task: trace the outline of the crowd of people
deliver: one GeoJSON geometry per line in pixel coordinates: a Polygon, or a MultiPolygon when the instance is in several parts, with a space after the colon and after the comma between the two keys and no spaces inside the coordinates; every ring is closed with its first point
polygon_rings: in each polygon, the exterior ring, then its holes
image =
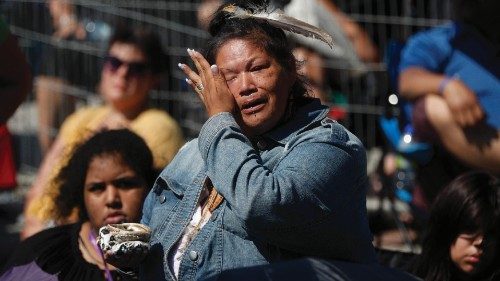
{"type": "Polygon", "coordinates": [[[170,162],[184,141],[181,130],[176,121],[163,110],[148,107],[148,93],[157,86],[168,64],[159,39],[151,30],[139,29],[133,30],[124,26],[117,28],[110,41],[102,71],[99,90],[106,105],[81,108],[65,120],[57,137],[43,160],[34,183],[26,197],[25,215],[26,225],[21,236],[27,237],[53,222],[54,199],[57,195],[60,184],[55,179],[55,173],[67,162],[77,145],[98,131],[104,129],[111,129],[128,128],[142,137],[153,152],[155,168],[160,170],[170,162]]]}
{"type": "MultiPolygon", "coordinates": [[[[178,62],[178,68],[205,108],[207,118],[197,137],[186,142],[178,122],[166,112],[148,105],[149,95],[172,69],[159,36],[149,28],[116,24],[109,39],[97,88],[104,105],[79,108],[65,119],[54,141],[50,144],[25,201],[22,240],[0,271],[0,280],[228,280],[260,276],[275,280],[300,278],[321,280],[500,280],[500,162],[497,106],[500,100],[500,73],[497,1],[454,0],[455,17],[452,22],[423,31],[411,37],[402,52],[399,70],[399,93],[413,105],[412,120],[417,140],[432,143],[436,151],[429,165],[420,163],[417,191],[423,191],[423,206],[428,206],[420,252],[404,254],[374,247],[367,211],[367,194],[370,184],[366,151],[362,141],[335,119],[329,106],[332,100],[326,93],[324,62],[330,56],[358,65],[379,61],[378,49],[363,29],[330,1],[314,1],[318,6],[309,6],[299,1],[204,1],[203,6],[212,12],[200,11],[200,25],[211,34],[202,50],[187,48],[188,62],[178,62]],[[313,28],[316,19],[297,20],[297,6],[304,13],[306,7],[332,22],[333,42],[337,39],[348,52],[326,51],[330,38],[320,29],[313,28]],[[138,223],[148,238],[146,242],[127,232],[128,223],[138,223]],[[387,262],[386,256],[406,255],[400,262],[387,262]],[[431,185],[426,184],[435,175],[443,176],[431,185]],[[108,241],[98,235],[104,233],[111,235],[108,241]]],[[[8,97],[1,110],[0,129],[33,87],[29,67],[6,24],[0,20],[0,95],[8,97]]],[[[50,0],[53,15],[71,10],[71,2],[50,0]]],[[[71,30],[71,36],[77,36],[78,25],[71,30]]]]}

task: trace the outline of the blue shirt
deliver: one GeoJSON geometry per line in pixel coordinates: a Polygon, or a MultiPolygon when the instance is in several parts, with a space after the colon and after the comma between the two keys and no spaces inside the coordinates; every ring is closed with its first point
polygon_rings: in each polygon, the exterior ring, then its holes
{"type": "Polygon", "coordinates": [[[420,67],[430,71],[459,79],[476,93],[478,99],[486,115],[486,122],[495,128],[500,129],[500,50],[470,26],[462,23],[454,22],[416,34],[410,39],[404,49],[401,57],[400,72],[410,67],[420,67]]]}
{"type": "Polygon", "coordinates": [[[198,138],[186,144],[161,174],[145,202],[142,222],[152,227],[151,252],[141,266],[141,279],[146,280],[175,280],[169,268],[167,257],[192,217],[205,181],[209,178],[217,190],[224,198],[223,202],[213,213],[211,218],[190,243],[180,264],[178,280],[199,280],[217,276],[222,270],[263,264],[305,256],[311,256],[367,263],[376,262],[366,212],[366,195],[367,183],[365,151],[360,141],[337,122],[326,117],[328,110],[316,100],[300,108],[290,120],[262,136],[255,145],[245,136],[230,113],[221,113],[210,118],[204,125],[198,138]]]}

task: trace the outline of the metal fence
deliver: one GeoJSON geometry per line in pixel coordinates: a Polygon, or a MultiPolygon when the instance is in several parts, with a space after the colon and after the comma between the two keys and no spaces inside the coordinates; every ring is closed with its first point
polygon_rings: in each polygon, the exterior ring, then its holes
{"type": "MultiPolygon", "coordinates": [[[[152,104],[169,112],[181,125],[187,138],[195,137],[206,118],[202,105],[194,93],[190,91],[184,81],[184,75],[176,67],[177,62],[188,62],[186,48],[201,48],[209,35],[197,26],[196,15],[200,0],[179,1],[151,0],[72,0],[78,20],[84,21],[87,32],[95,32],[95,38],[87,40],[56,39],[52,34],[51,19],[49,14],[46,0],[4,0],[0,5],[1,13],[9,24],[12,32],[19,37],[19,41],[26,53],[32,66],[35,76],[42,75],[46,69],[50,69],[51,73],[63,77],[65,81],[62,91],[65,95],[73,97],[81,104],[86,104],[96,99],[95,88],[98,81],[105,45],[98,33],[106,34],[106,24],[112,26],[118,21],[125,21],[129,24],[150,26],[156,30],[161,37],[165,50],[171,57],[171,64],[168,78],[159,89],[151,95],[152,104]]],[[[381,61],[376,63],[366,64],[366,72],[356,76],[350,75],[352,69],[348,69],[332,60],[326,63],[327,68],[334,71],[331,77],[335,90],[343,94],[347,102],[344,107],[348,114],[343,122],[352,131],[359,136],[368,148],[382,145],[383,139],[378,130],[377,118],[385,112],[386,97],[388,92],[392,91],[387,73],[387,66],[383,59],[390,42],[403,42],[418,30],[442,23],[450,18],[450,0],[336,0],[336,5],[364,28],[378,48],[381,61]]],[[[18,141],[21,166],[37,166],[39,160],[29,156],[38,153],[36,140],[28,142],[18,141]]],[[[19,124],[25,122],[25,116],[13,120],[16,135],[30,135],[36,139],[36,133],[30,131],[19,124]]],[[[33,94],[22,108],[27,108],[35,99],[33,94]]],[[[52,134],[56,134],[58,127],[51,128],[52,134]]]]}

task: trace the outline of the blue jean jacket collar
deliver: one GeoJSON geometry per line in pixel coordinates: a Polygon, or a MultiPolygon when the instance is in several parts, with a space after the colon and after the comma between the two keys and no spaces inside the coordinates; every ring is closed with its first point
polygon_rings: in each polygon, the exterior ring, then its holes
{"type": "MultiPolygon", "coordinates": [[[[156,190],[153,192],[160,194],[164,190],[170,190],[179,197],[183,197],[186,189],[191,185],[199,185],[202,183],[204,183],[207,178],[205,169],[196,174],[192,179],[184,178],[187,182],[181,182],[169,177],[166,177],[167,172],[162,172],[157,178],[154,186],[156,190]]],[[[168,170],[168,165],[167,168],[168,170]]]]}
{"type": "Polygon", "coordinates": [[[298,108],[291,118],[283,124],[272,130],[262,135],[261,137],[268,138],[283,145],[284,145],[291,139],[309,127],[309,125],[320,121],[326,117],[329,111],[327,106],[322,105],[318,99],[314,99],[306,104],[298,108]]]}

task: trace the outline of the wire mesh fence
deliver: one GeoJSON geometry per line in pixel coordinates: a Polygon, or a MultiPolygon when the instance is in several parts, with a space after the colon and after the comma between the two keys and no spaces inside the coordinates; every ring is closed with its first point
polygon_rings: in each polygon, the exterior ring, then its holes
{"type": "MultiPolygon", "coordinates": [[[[84,27],[87,35],[84,40],[71,36],[64,38],[55,36],[54,19],[49,11],[51,1],[68,1],[64,0],[3,0],[0,6],[2,15],[10,26],[11,32],[16,35],[30,62],[35,77],[55,77],[63,81],[48,90],[59,91],[65,96],[76,99],[76,104],[86,104],[98,100],[97,89],[107,40],[115,23],[124,21],[128,24],[151,27],[160,35],[164,48],[171,58],[168,76],[157,91],[151,92],[151,102],[153,106],[164,109],[178,121],[188,139],[196,136],[206,118],[202,104],[184,81],[184,75],[176,66],[178,62],[188,62],[186,48],[201,49],[209,34],[198,26],[196,17],[200,1],[126,0],[71,0],[74,15],[84,27]]],[[[388,67],[383,58],[391,42],[403,42],[416,31],[446,22],[451,16],[451,0],[338,0],[333,2],[364,29],[378,49],[380,60],[364,64],[365,71],[359,75],[352,75],[354,70],[333,60],[327,60],[324,66],[329,70],[327,79],[333,92],[339,93],[344,97],[342,106],[348,115],[342,122],[361,139],[369,149],[384,143],[377,126],[377,118],[385,112],[387,94],[392,90],[387,71],[388,67]]],[[[36,140],[28,143],[19,142],[19,149],[24,151],[21,155],[32,155],[38,153],[36,140]]],[[[38,161],[20,155],[21,166],[36,166],[38,161]]],[[[36,139],[36,134],[21,126],[14,124],[19,130],[13,130],[16,135],[30,134],[36,139]]],[[[25,122],[25,117],[11,120],[11,124],[25,122]]],[[[57,124],[49,129],[51,136],[57,134],[57,124]]],[[[34,93],[26,103],[33,103],[35,99],[34,93]]],[[[62,110],[61,115],[65,115],[74,109],[62,110]]],[[[333,99],[328,104],[333,107],[337,101],[333,99]]],[[[44,80],[34,79],[37,84],[44,80]]],[[[41,129],[38,124],[33,130],[41,129]]]]}

